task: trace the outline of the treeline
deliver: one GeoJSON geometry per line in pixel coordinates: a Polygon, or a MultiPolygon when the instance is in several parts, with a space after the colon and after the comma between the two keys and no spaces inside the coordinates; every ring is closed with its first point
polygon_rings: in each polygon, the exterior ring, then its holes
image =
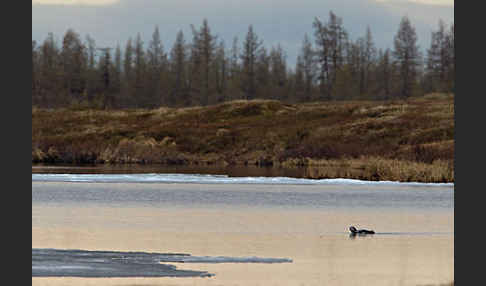
{"type": "Polygon", "coordinates": [[[180,30],[172,47],[168,50],[162,43],[157,26],[146,48],[139,32],[134,39],[129,38],[123,50],[118,44],[115,48],[97,47],[95,40],[87,35],[84,41],[72,28],[65,32],[60,48],[51,32],[41,44],[32,41],[32,105],[45,108],[76,106],[103,108],[155,108],[161,106],[178,106],[207,105],[237,99],[276,99],[291,103],[312,101],[365,99],[370,100],[382,100],[408,97],[436,91],[441,92],[454,92],[455,55],[454,44],[454,23],[448,26],[441,20],[437,31],[433,31],[431,44],[424,56],[417,43],[417,35],[408,17],[403,17],[394,39],[393,49],[376,49],[369,26],[364,36],[354,40],[350,39],[341,19],[331,11],[326,23],[315,17],[313,24],[313,36],[304,35],[295,66],[288,66],[286,53],[280,44],[267,49],[250,24],[242,43],[236,36],[228,47],[223,39],[212,33],[207,20],[198,28],[191,25],[192,36],[189,40],[180,30]]]}

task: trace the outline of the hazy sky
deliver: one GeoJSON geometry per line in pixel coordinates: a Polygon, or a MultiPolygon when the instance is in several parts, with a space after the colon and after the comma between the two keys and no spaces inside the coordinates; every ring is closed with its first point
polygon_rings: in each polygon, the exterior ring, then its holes
{"type": "Polygon", "coordinates": [[[129,37],[134,38],[139,31],[146,47],[157,24],[159,27],[165,50],[169,50],[179,30],[183,30],[187,42],[191,40],[190,23],[199,27],[205,17],[208,21],[212,32],[225,41],[226,47],[230,47],[234,37],[238,36],[241,45],[249,25],[253,24],[254,30],[267,48],[280,43],[288,55],[289,63],[294,63],[305,32],[313,37],[312,22],[316,16],[326,23],[330,10],[343,19],[343,24],[353,40],[364,34],[369,24],[377,47],[382,48],[392,48],[393,38],[397,31],[400,20],[404,15],[408,16],[416,29],[420,45],[423,50],[429,46],[431,32],[437,29],[439,18],[448,24],[454,22],[454,0],[449,0],[32,0],[32,39],[42,43],[49,32],[53,32],[59,43],[68,28],[73,28],[84,40],[87,34],[94,38],[98,46],[115,46],[118,42],[123,49],[129,37]]]}

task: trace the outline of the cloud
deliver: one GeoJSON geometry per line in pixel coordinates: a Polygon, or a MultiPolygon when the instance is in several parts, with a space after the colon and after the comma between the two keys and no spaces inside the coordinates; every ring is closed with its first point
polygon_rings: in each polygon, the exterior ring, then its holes
{"type": "MultiPolygon", "coordinates": [[[[268,48],[280,43],[288,56],[289,63],[293,64],[306,32],[312,39],[314,31],[312,24],[315,17],[327,22],[331,10],[343,20],[343,24],[353,40],[365,35],[366,27],[370,26],[376,45],[380,48],[392,48],[394,35],[397,31],[402,16],[408,15],[412,23],[416,28],[421,48],[428,48],[431,31],[437,29],[439,19],[443,19],[447,24],[454,20],[454,8],[449,6],[425,5],[404,1],[377,2],[376,0],[244,0],[124,0],[114,1],[112,5],[32,5],[32,39],[42,43],[49,32],[53,32],[56,38],[60,41],[68,28],[72,28],[83,37],[88,34],[96,40],[96,44],[104,47],[120,45],[123,49],[129,37],[134,38],[139,31],[146,47],[155,28],[158,24],[165,51],[170,49],[179,30],[183,30],[186,42],[190,42],[192,37],[190,25],[194,24],[197,29],[205,17],[208,21],[212,33],[217,34],[219,39],[224,40],[227,48],[231,46],[233,38],[237,37],[241,46],[247,31],[248,27],[252,23],[255,32],[268,48]]],[[[85,4],[95,0],[83,0],[85,4]]],[[[109,0],[97,1],[107,3],[109,0]]]]}
{"type": "Polygon", "coordinates": [[[454,22],[454,4],[452,1],[452,5],[447,5],[451,1],[445,0],[373,0],[375,1],[384,8],[388,9],[389,13],[398,17],[408,16],[412,21],[414,23],[422,27],[422,29],[436,29],[439,19],[441,19],[448,23],[454,22]]]}
{"type": "Polygon", "coordinates": [[[454,0],[374,0],[377,2],[388,3],[392,4],[397,3],[401,4],[406,3],[422,4],[427,5],[449,6],[455,7],[454,6],[454,0]]]}
{"type": "Polygon", "coordinates": [[[80,6],[85,5],[90,6],[94,6],[109,5],[114,4],[119,2],[119,0],[32,0],[32,5],[76,5],[80,6]]]}

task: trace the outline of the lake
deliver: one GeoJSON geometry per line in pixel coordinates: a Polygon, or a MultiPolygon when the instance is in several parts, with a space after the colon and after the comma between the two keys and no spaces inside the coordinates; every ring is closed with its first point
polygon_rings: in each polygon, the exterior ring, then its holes
{"type": "MultiPolygon", "coordinates": [[[[137,258],[155,259],[161,267],[175,266],[179,273],[188,277],[142,277],[128,273],[139,268],[126,268],[127,277],[98,278],[90,277],[32,277],[32,285],[299,285],[437,285],[454,281],[454,185],[383,182],[368,182],[353,180],[305,180],[266,169],[263,175],[256,170],[245,176],[244,171],[227,176],[223,171],[202,175],[200,170],[159,170],[147,167],[146,171],[113,169],[109,171],[84,167],[74,168],[50,166],[32,169],[32,229],[33,271],[45,276],[41,270],[53,266],[42,259],[48,255],[58,268],[64,271],[73,265],[62,264],[64,260],[53,256],[92,255],[91,265],[116,258],[123,258],[124,263],[135,261],[137,266],[149,264],[137,258]],[[348,228],[352,225],[375,230],[376,234],[364,236],[350,236],[348,228]],[[211,275],[188,275],[200,273],[211,275]]],[[[96,275],[93,270],[82,273],[96,275]]]]}

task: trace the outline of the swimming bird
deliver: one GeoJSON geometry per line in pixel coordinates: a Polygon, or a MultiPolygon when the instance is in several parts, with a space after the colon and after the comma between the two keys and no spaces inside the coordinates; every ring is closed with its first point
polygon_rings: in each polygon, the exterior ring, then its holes
{"type": "Polygon", "coordinates": [[[350,230],[352,234],[374,234],[376,233],[372,230],[360,229],[359,230],[357,229],[353,226],[352,226],[348,229],[350,230]]]}

